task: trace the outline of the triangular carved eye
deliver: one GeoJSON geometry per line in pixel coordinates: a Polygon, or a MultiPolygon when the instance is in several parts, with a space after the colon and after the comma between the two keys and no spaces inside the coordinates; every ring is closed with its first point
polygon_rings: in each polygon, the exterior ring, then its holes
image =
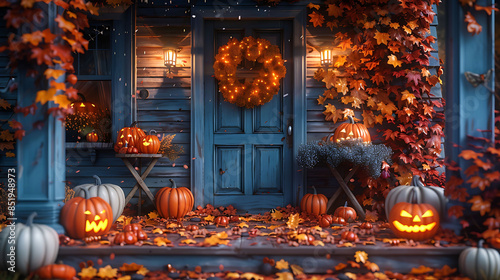
{"type": "Polygon", "coordinates": [[[432,217],[434,216],[432,211],[431,210],[427,210],[422,216],[423,218],[426,217],[432,217]]]}
{"type": "Polygon", "coordinates": [[[404,210],[402,210],[400,214],[401,217],[405,217],[412,218],[413,216],[411,214],[404,210]]]}
{"type": "Polygon", "coordinates": [[[88,215],[92,214],[89,210],[87,210],[83,213],[88,215]]]}
{"type": "Polygon", "coordinates": [[[102,214],[106,212],[107,211],[103,210],[100,212],[102,214]]]}

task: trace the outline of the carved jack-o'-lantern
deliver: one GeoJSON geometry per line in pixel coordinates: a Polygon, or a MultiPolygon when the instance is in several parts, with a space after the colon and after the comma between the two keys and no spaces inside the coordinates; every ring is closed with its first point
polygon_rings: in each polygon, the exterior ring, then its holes
{"type": "Polygon", "coordinates": [[[433,237],[436,233],[440,224],[439,214],[435,208],[429,204],[414,204],[406,202],[398,202],[391,210],[389,216],[389,223],[392,230],[396,236],[416,240],[424,240],[433,237]]]}
{"type": "Polygon", "coordinates": [[[360,139],[366,144],[371,143],[371,137],[369,132],[364,124],[360,123],[355,123],[353,117],[348,116],[348,122],[339,125],[332,137],[332,135],[327,136],[327,141],[339,143],[345,140],[351,140],[360,139]]]}
{"type": "Polygon", "coordinates": [[[113,214],[111,206],[106,201],[99,197],[91,197],[88,188],[83,188],[86,197],[76,197],[67,202],[62,208],[61,213],[60,220],[66,231],[68,236],[75,239],[81,239],[93,236],[100,236],[106,234],[112,226],[113,218],[113,214]]]}

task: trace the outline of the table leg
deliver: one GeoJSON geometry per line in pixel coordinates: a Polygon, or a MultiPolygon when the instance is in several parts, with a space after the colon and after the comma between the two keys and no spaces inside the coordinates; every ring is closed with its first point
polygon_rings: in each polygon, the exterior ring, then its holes
{"type": "MultiPolygon", "coordinates": [[[[337,180],[339,183],[341,188],[346,194],[348,198],[357,212],[359,216],[363,219],[365,218],[365,213],[363,209],[347,185],[346,182],[348,182],[352,176],[353,176],[357,169],[357,167],[354,167],[345,179],[341,177],[341,176],[337,170],[329,165],[329,167],[334,176],[337,180]]],[[[331,204],[329,200],[329,204],[331,207],[332,200],[331,204]]]]}
{"type": "Polygon", "coordinates": [[[144,190],[148,197],[153,203],[154,206],[154,197],[149,189],[143,180],[144,179],[148,176],[150,172],[158,160],[158,158],[153,158],[149,165],[142,175],[140,177],[137,172],[132,165],[126,158],[122,158],[124,162],[124,163],[131,173],[137,182],[134,186],[131,192],[127,195],[126,199],[126,203],[128,203],[135,193],[136,190],[140,187],[144,190]]]}

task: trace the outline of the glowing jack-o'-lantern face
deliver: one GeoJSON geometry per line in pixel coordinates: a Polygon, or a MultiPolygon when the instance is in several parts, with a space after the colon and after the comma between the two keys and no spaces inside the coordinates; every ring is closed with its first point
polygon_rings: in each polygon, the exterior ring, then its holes
{"type": "MultiPolygon", "coordinates": [[[[99,233],[100,231],[104,231],[107,227],[109,220],[103,215],[106,213],[106,209],[99,212],[103,217],[103,218],[98,214],[94,215],[93,219],[88,217],[86,221],[85,232],[90,232],[99,233]]],[[[83,213],[92,217],[93,214],[88,210],[87,210],[83,213]]]]}
{"type": "Polygon", "coordinates": [[[438,214],[435,208],[428,204],[413,204],[405,202],[399,202],[391,210],[389,216],[389,223],[392,230],[396,236],[416,240],[424,240],[433,237],[437,231],[440,223],[438,214]]]}
{"type": "Polygon", "coordinates": [[[99,197],[91,197],[86,199],[89,195],[88,188],[84,188],[85,194],[85,198],[81,197],[76,197],[67,202],[61,210],[61,223],[64,227],[68,236],[75,239],[83,239],[87,237],[104,235],[108,232],[112,225],[113,218],[113,214],[111,206],[106,201],[99,197]]]}

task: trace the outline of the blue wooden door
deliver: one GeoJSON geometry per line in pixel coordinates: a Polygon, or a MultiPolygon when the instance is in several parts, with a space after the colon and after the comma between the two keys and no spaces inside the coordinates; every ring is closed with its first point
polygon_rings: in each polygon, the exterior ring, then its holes
{"type": "MultiPolygon", "coordinates": [[[[292,21],[283,20],[265,21],[233,21],[229,20],[219,21],[213,20],[205,24],[204,67],[205,83],[204,87],[205,115],[205,178],[204,195],[208,202],[216,206],[232,205],[240,210],[253,212],[264,211],[279,206],[284,206],[292,202],[292,138],[287,133],[292,124],[292,83],[293,72],[292,45],[292,21]],[[252,109],[248,109],[226,102],[219,91],[213,68],[214,59],[219,47],[227,44],[230,38],[242,39],[247,36],[266,39],[279,47],[287,69],[287,74],[281,82],[280,91],[270,102],[252,109]]],[[[259,71],[247,71],[254,67],[260,67],[249,63],[243,64],[237,74],[250,77],[259,71]]]]}

